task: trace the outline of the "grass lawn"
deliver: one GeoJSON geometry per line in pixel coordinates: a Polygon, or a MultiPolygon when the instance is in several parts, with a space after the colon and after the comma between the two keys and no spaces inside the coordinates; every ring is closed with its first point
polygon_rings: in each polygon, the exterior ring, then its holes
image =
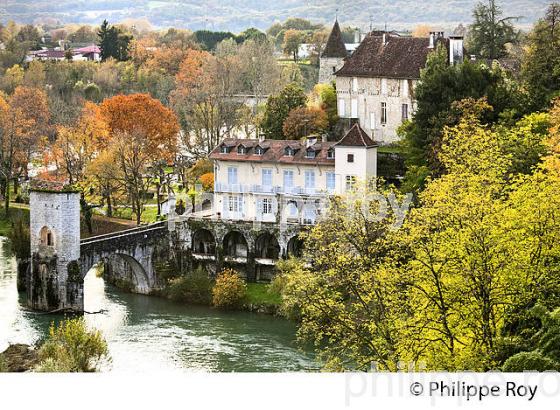
{"type": "Polygon", "coordinates": [[[276,293],[269,292],[270,284],[256,283],[247,283],[247,292],[248,302],[252,304],[257,304],[280,305],[281,303],[281,296],[276,293]]]}
{"type": "Polygon", "coordinates": [[[6,236],[11,229],[12,223],[20,219],[22,219],[27,222],[29,221],[29,209],[25,206],[18,204],[14,204],[10,204],[10,209],[9,218],[5,217],[4,209],[0,210],[0,236],[6,236]]]}

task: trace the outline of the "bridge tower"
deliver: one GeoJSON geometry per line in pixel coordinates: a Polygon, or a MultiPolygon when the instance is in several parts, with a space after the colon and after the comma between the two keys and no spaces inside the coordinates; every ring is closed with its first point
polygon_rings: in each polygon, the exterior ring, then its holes
{"type": "Polygon", "coordinates": [[[59,309],[71,309],[83,312],[83,279],[80,273],[80,192],[63,188],[59,190],[53,189],[32,189],[30,193],[30,229],[31,251],[31,265],[27,275],[27,303],[30,308],[43,311],[51,311],[59,309]]]}

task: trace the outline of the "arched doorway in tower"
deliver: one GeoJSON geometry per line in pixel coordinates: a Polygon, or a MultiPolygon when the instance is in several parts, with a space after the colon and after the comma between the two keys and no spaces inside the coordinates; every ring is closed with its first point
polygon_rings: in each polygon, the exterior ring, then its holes
{"type": "Polygon", "coordinates": [[[192,250],[193,254],[204,256],[210,256],[214,257],[216,249],[216,242],[213,234],[209,230],[205,229],[199,229],[194,233],[192,243],[192,250]]]}
{"type": "Polygon", "coordinates": [[[303,244],[304,246],[303,240],[298,237],[299,236],[294,236],[288,241],[287,246],[286,253],[286,257],[294,257],[298,258],[302,257],[303,251],[303,244]]]}

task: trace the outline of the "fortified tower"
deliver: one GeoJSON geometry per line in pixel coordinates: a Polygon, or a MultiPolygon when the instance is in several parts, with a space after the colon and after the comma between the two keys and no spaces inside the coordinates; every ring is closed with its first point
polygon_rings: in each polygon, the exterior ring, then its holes
{"type": "Polygon", "coordinates": [[[80,256],[80,193],[66,188],[54,189],[39,188],[30,190],[30,227],[31,249],[31,266],[28,272],[27,281],[27,303],[29,307],[36,310],[49,311],[60,309],[71,309],[83,312],[83,281],[78,260],[80,256]]]}
{"type": "Polygon", "coordinates": [[[348,55],[346,47],[344,43],[341,31],[337,20],[336,20],[329,36],[324,50],[320,57],[319,83],[331,83],[335,78],[334,73],[344,66],[344,60],[348,55]]]}

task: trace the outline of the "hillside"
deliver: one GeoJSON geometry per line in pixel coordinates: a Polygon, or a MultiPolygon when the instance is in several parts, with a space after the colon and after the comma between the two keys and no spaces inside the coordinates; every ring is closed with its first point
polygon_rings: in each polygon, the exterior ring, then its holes
{"type": "MultiPolygon", "coordinates": [[[[129,19],[147,19],[154,27],[167,27],[171,26],[180,28],[240,31],[250,26],[265,29],[275,22],[284,20],[289,17],[300,17],[323,23],[331,23],[338,7],[339,20],[345,25],[356,25],[366,28],[372,20],[375,27],[383,27],[385,23],[392,29],[406,29],[421,23],[435,24],[445,28],[453,27],[457,24],[470,22],[472,9],[477,0],[446,0],[426,2],[415,0],[379,0],[375,2],[363,0],[310,0],[306,1],[294,0],[278,0],[270,2],[259,0],[240,0],[234,1],[208,0],[60,0],[55,2],[44,0],[0,0],[0,21],[5,22],[10,19],[27,23],[39,22],[86,23],[97,24],[105,18],[113,22],[129,19]]],[[[537,19],[542,16],[549,0],[510,0],[501,2],[507,15],[523,16],[519,23],[522,26],[528,26],[537,19]]]]}

